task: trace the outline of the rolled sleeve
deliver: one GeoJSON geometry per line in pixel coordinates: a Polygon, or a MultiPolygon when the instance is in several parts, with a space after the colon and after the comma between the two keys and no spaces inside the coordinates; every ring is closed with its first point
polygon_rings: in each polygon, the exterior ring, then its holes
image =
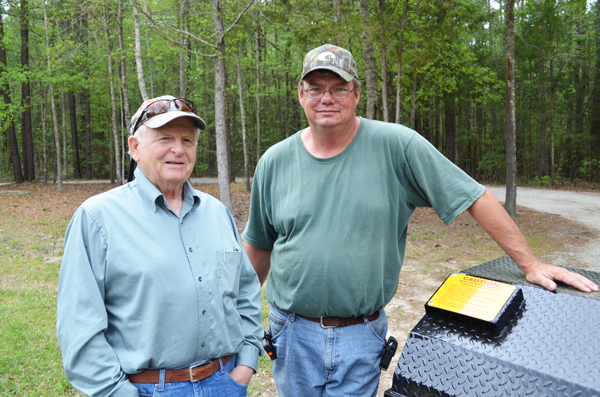
{"type": "Polygon", "coordinates": [[[258,358],[260,354],[261,350],[254,345],[246,342],[243,346],[241,350],[237,354],[236,365],[244,365],[253,368],[256,373],[257,370],[258,362],[258,358]]]}

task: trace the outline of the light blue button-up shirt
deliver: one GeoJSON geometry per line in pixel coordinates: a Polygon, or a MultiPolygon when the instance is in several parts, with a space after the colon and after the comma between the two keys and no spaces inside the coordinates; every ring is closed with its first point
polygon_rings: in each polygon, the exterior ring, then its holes
{"type": "Polygon", "coordinates": [[[137,168],[135,181],[88,199],[75,213],[67,229],[58,289],[57,335],[67,376],[75,388],[89,396],[138,396],[137,388],[128,381],[126,374],[137,373],[145,369],[175,369],[200,361],[237,353],[237,365],[245,365],[256,369],[263,334],[261,308],[260,283],[242,246],[233,218],[227,208],[216,199],[193,189],[188,181],[184,186],[184,200],[180,216],[170,210],[164,196],[137,168]]]}

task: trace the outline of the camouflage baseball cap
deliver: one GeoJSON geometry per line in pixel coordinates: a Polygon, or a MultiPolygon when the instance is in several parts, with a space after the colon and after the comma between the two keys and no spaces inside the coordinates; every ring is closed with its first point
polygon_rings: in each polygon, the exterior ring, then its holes
{"type": "Polygon", "coordinates": [[[351,53],[343,48],[329,44],[325,44],[310,51],[305,55],[303,63],[303,68],[301,80],[309,73],[316,70],[329,70],[337,74],[345,80],[349,82],[358,77],[356,64],[351,53]]]}

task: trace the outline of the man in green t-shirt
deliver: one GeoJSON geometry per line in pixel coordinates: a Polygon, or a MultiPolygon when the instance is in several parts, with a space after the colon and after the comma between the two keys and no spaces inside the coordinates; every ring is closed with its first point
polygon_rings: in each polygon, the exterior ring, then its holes
{"type": "Polygon", "coordinates": [[[551,290],[557,288],[554,279],[570,284],[584,291],[597,291],[598,287],[588,280],[564,269],[539,262],[528,247],[514,223],[491,193],[448,160],[416,132],[400,125],[358,118],[354,114],[361,92],[354,59],[348,51],[332,45],[323,45],[311,51],[305,56],[301,81],[298,88],[299,99],[310,126],[270,148],[259,161],[254,177],[249,220],[243,235],[245,249],[262,283],[269,277],[266,294],[271,305],[269,327],[277,353],[273,373],[280,396],[376,396],[379,379],[379,364],[387,330],[387,322],[383,307],[394,297],[404,256],[408,221],[416,207],[433,207],[440,218],[447,224],[466,209],[498,243],[525,273],[528,280],[551,290]]]}

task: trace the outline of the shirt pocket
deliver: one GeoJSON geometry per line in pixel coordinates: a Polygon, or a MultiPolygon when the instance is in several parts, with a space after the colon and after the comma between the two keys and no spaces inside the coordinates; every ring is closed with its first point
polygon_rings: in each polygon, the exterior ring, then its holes
{"type": "Polygon", "coordinates": [[[216,253],[218,259],[220,283],[223,297],[228,297],[235,300],[239,293],[239,289],[241,270],[242,251],[227,251],[223,250],[216,253]]]}

